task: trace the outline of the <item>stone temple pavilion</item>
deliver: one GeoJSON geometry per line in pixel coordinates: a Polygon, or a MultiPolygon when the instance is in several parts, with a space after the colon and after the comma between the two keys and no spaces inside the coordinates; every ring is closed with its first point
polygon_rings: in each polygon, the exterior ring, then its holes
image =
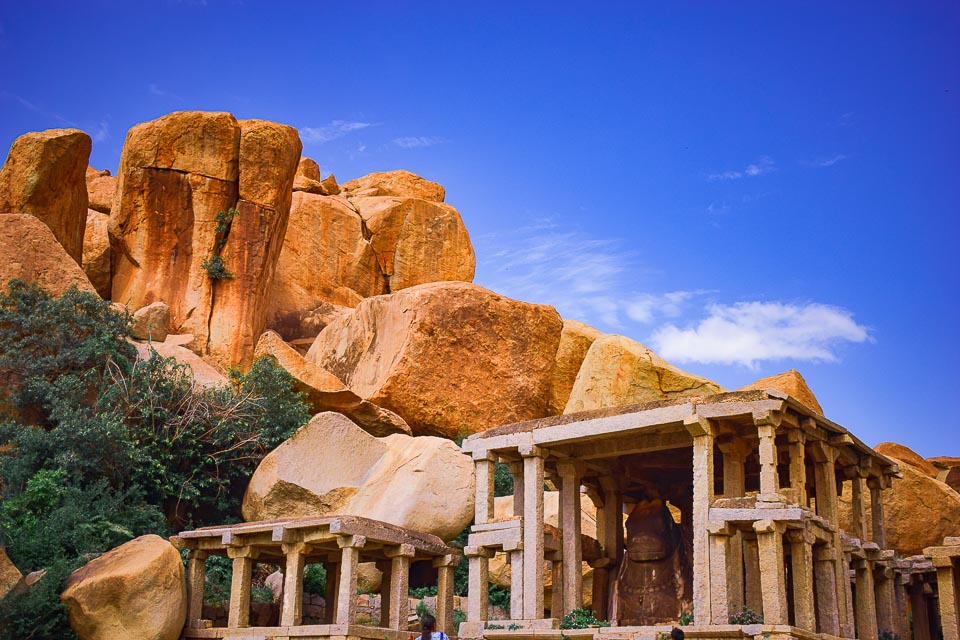
{"type": "Polygon", "coordinates": [[[649,403],[547,418],[500,427],[471,436],[462,445],[476,463],[476,518],[465,552],[469,560],[468,620],[459,629],[461,638],[556,637],[587,634],[599,638],[655,638],[692,613],[687,636],[705,638],[760,636],[803,638],[823,636],[876,640],[882,631],[911,638],[910,611],[916,640],[936,638],[937,623],[942,624],[944,640],[958,640],[956,589],[960,539],[950,538],[924,556],[902,561],[886,548],[881,494],[900,473],[897,464],[865,445],[847,430],[778,390],[735,392],[649,403]],[[489,559],[503,552],[511,565],[510,620],[488,621],[487,586],[489,559]],[[558,620],[582,604],[584,561],[593,567],[592,608],[613,626],[576,632],[558,630],[558,620]],[[494,464],[509,463],[514,479],[514,516],[495,520],[493,506],[494,464]],[[545,482],[560,490],[559,530],[543,523],[545,482]],[[582,499],[592,500],[597,510],[597,540],[584,537],[580,529],[582,499]],[[763,616],[763,625],[730,625],[730,619],[744,608],[763,616]],[[552,570],[551,610],[544,609],[544,572],[552,570]],[[939,611],[928,609],[935,589],[939,594],[939,611]],[[850,505],[841,509],[839,495],[850,495],[850,505]]]}

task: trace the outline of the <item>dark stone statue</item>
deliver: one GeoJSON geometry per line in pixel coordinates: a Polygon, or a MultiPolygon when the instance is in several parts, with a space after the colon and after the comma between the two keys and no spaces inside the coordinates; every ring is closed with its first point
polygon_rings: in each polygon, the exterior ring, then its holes
{"type": "Polygon", "coordinates": [[[611,595],[610,616],[622,626],[648,625],[675,622],[683,612],[691,610],[690,591],[685,578],[688,559],[680,527],[674,522],[666,505],[662,500],[648,500],[639,502],[626,521],[626,549],[611,595]]]}

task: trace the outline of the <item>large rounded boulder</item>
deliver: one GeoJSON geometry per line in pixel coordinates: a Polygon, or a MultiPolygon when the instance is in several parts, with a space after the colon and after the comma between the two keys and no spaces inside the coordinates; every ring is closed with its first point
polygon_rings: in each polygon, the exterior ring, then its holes
{"type": "Polygon", "coordinates": [[[401,416],[416,434],[454,438],[467,432],[474,433],[499,425],[546,416],[556,353],[563,322],[552,307],[515,301],[468,282],[428,283],[361,302],[353,314],[334,320],[317,337],[306,358],[335,375],[358,395],[401,416]]]}
{"type": "Polygon", "coordinates": [[[34,216],[25,214],[0,215],[0,289],[5,289],[9,280],[14,278],[37,284],[54,295],[61,295],[72,286],[90,293],[96,292],[88,277],[57,240],[50,228],[34,216]]]}
{"type": "Polygon", "coordinates": [[[89,135],[77,129],[54,129],[45,131],[25,133],[13,142],[5,163],[0,171],[0,213],[20,213],[33,215],[49,227],[68,255],[79,265],[82,259],[88,199],[85,175],[92,143],[89,135]]]}
{"type": "Polygon", "coordinates": [[[578,373],[564,410],[565,414],[595,409],[685,397],[710,395],[724,391],[718,384],[675,367],[642,344],[619,335],[605,335],[591,344],[578,373]]]}
{"type": "Polygon", "coordinates": [[[425,179],[408,171],[402,170],[372,173],[341,185],[341,192],[348,197],[361,196],[393,196],[417,198],[423,200],[435,202],[443,202],[445,197],[445,190],[440,184],[425,179]]]}
{"type": "Polygon", "coordinates": [[[249,521],[309,516],[356,515],[414,529],[450,540],[462,531],[473,517],[475,482],[472,461],[452,442],[446,439],[395,434],[380,438],[372,436],[340,413],[319,413],[292,437],[267,455],[253,474],[243,501],[243,517],[249,521]]]}
{"type": "Polygon", "coordinates": [[[126,543],[91,561],[71,574],[61,598],[68,610],[70,625],[81,640],[177,640],[185,623],[187,602],[183,563],[179,553],[167,540],[155,535],[146,535],[126,543]]]}

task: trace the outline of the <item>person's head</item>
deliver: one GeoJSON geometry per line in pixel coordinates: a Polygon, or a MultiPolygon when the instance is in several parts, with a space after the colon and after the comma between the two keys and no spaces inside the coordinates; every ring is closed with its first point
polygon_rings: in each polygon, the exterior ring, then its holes
{"type": "Polygon", "coordinates": [[[434,631],[436,624],[436,620],[434,616],[428,613],[426,613],[421,617],[420,622],[422,633],[422,640],[430,640],[431,632],[434,631]]]}
{"type": "Polygon", "coordinates": [[[671,630],[670,635],[672,640],[684,640],[685,635],[683,630],[677,627],[675,627],[671,630]]]}

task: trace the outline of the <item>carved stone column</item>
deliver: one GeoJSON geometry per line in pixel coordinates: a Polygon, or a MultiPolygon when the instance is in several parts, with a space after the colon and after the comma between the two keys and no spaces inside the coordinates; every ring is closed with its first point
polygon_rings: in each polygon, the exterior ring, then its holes
{"type": "Polygon", "coordinates": [[[885,631],[896,632],[896,624],[894,614],[895,601],[893,584],[894,580],[893,571],[888,567],[877,566],[874,571],[876,614],[878,631],[885,631]]]}
{"type": "Polygon", "coordinates": [[[562,518],[561,524],[563,557],[562,588],[562,600],[561,617],[582,606],[582,560],[581,537],[581,499],[580,489],[582,469],[574,463],[560,462],[557,466],[561,479],[561,494],[560,498],[562,518]]]}
{"type": "Polygon", "coordinates": [[[305,559],[304,552],[307,546],[301,542],[285,543],[281,545],[286,561],[283,584],[283,594],[280,617],[280,626],[299,626],[302,620],[303,582],[305,559]]]}
{"type": "Polygon", "coordinates": [[[446,555],[433,560],[432,566],[438,569],[438,593],[436,603],[436,617],[440,630],[450,636],[458,636],[458,631],[454,626],[453,612],[454,608],[453,578],[455,569],[460,561],[460,555],[446,555]]]}
{"type": "Polygon", "coordinates": [[[913,627],[913,640],[931,640],[931,628],[929,614],[926,597],[924,593],[924,584],[921,582],[915,582],[909,589],[913,627]]]}
{"type": "Polygon", "coordinates": [[[543,600],[544,590],[543,570],[544,566],[544,452],[538,447],[532,445],[520,448],[520,453],[523,457],[524,469],[523,563],[524,620],[542,619],[544,610],[543,600]]]}
{"type": "Polygon", "coordinates": [[[854,612],[858,640],[877,640],[878,635],[874,580],[872,562],[862,559],[858,559],[853,562],[856,573],[856,604],[854,612]]]}
{"type": "Polygon", "coordinates": [[[887,549],[885,522],[883,510],[882,495],[883,486],[880,480],[871,478],[868,482],[870,494],[871,509],[872,541],[876,543],[881,549],[887,549]]]}
{"type": "Polygon", "coordinates": [[[790,546],[792,569],[793,597],[795,626],[816,633],[817,625],[815,611],[813,557],[813,545],[815,538],[810,532],[795,530],[786,532],[790,546]]]}
{"type": "Polygon", "coordinates": [[[208,551],[196,550],[190,550],[187,555],[188,560],[187,573],[187,610],[186,623],[188,628],[199,628],[202,617],[203,599],[205,580],[205,562],[208,555],[208,551]]]}
{"type": "Polygon", "coordinates": [[[710,539],[710,549],[709,553],[710,565],[711,622],[711,624],[728,624],[731,609],[728,600],[728,585],[729,575],[734,568],[730,565],[728,557],[728,547],[733,537],[731,528],[724,524],[711,524],[708,528],[710,539]]]}
{"type": "Polygon", "coordinates": [[[485,524],[493,519],[494,509],[494,475],[496,458],[487,452],[475,452],[473,458],[475,466],[476,476],[475,511],[474,524],[485,524]]]}
{"type": "Polygon", "coordinates": [[[324,562],[323,566],[325,570],[326,580],[324,599],[325,604],[324,619],[325,624],[334,624],[338,603],[340,567],[339,562],[324,562]]]}
{"type": "Polygon", "coordinates": [[[493,550],[480,547],[466,546],[463,553],[468,559],[469,566],[468,581],[468,622],[482,622],[488,619],[489,560],[494,554],[493,550]]]}
{"type": "Polygon", "coordinates": [[[231,587],[228,615],[228,628],[240,628],[249,626],[250,604],[252,571],[255,559],[259,556],[259,550],[252,547],[227,548],[228,557],[233,560],[231,587]]]}
{"type": "Polygon", "coordinates": [[[710,559],[710,547],[708,527],[710,507],[714,499],[714,438],[712,428],[708,420],[695,415],[685,419],[685,426],[693,439],[693,513],[692,518],[693,532],[693,605],[695,625],[709,625],[712,618],[711,608],[710,559]]]}
{"type": "Polygon", "coordinates": [[[762,599],[762,589],[760,577],[760,556],[758,539],[755,537],[743,539],[743,549],[745,569],[744,582],[746,606],[753,611],[757,612],[762,611],[763,604],[762,599]]]}
{"type": "MultiPolygon", "coordinates": [[[[384,553],[390,560],[389,583],[388,627],[398,631],[405,630],[409,609],[409,572],[411,560],[415,557],[415,548],[409,544],[402,544],[395,547],[385,549],[384,553]]],[[[437,603],[438,613],[441,595],[438,589],[437,603]]]]}
{"type": "Polygon", "coordinates": [[[840,609],[838,601],[838,589],[836,579],[837,574],[836,567],[838,561],[836,549],[831,545],[824,544],[815,547],[813,557],[818,619],[818,632],[836,636],[840,636],[840,609]]]}
{"type": "Polygon", "coordinates": [[[513,479],[513,515],[518,516],[523,516],[524,483],[523,474],[523,463],[515,461],[509,464],[510,471],[513,479]]]}
{"type": "Polygon", "coordinates": [[[340,573],[339,577],[336,614],[334,619],[336,624],[355,624],[356,616],[356,595],[358,575],[359,551],[367,543],[364,536],[355,535],[353,536],[338,536],[337,541],[341,551],[340,573]]]}
{"type": "Polygon", "coordinates": [[[754,529],[757,533],[759,546],[760,576],[762,591],[763,613],[765,624],[788,624],[788,609],[782,536],[782,525],[772,520],[761,520],[754,522],[754,529]]]}
{"type": "Polygon", "coordinates": [[[759,441],[760,482],[761,486],[758,500],[766,502],[780,502],[779,487],[779,479],[777,470],[778,460],[776,441],[776,430],[780,420],[779,414],[765,413],[754,416],[754,422],[757,429],[759,441]]]}
{"type": "Polygon", "coordinates": [[[958,609],[957,588],[954,565],[950,558],[933,556],[933,561],[937,571],[937,580],[939,595],[939,608],[941,625],[943,630],[943,640],[960,640],[960,620],[958,620],[958,609]]]}

